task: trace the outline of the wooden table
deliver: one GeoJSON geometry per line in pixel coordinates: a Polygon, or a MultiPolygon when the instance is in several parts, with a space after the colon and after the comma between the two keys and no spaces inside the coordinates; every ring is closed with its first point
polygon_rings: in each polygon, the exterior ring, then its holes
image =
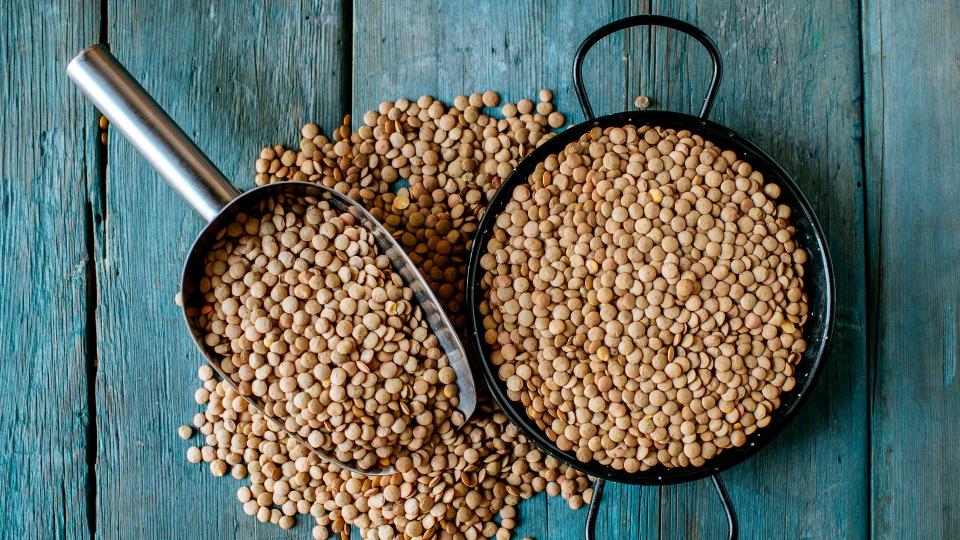
{"type": "MultiPolygon", "coordinates": [[[[542,86],[556,91],[556,104],[573,123],[582,120],[571,88],[571,57],[577,45],[593,28],[624,15],[649,12],[675,16],[699,25],[719,43],[727,69],[713,118],[757,142],[793,172],[823,221],[836,268],[838,316],[835,338],[817,390],[797,419],[769,448],[724,475],[740,514],[743,538],[958,538],[960,528],[960,378],[957,373],[960,326],[960,157],[960,4],[947,0],[901,4],[891,0],[780,2],[761,0],[594,2],[512,1],[275,1],[249,2],[8,0],[0,7],[3,141],[0,153],[0,251],[7,254],[0,284],[3,317],[0,407],[0,535],[4,538],[309,538],[308,520],[289,534],[245,517],[233,495],[239,481],[215,478],[187,462],[175,429],[198,409],[192,397],[199,358],[173,304],[181,262],[202,224],[123,139],[111,133],[108,146],[98,144],[97,114],[63,75],[66,61],[87,43],[108,42],[116,54],[227,173],[245,187],[252,184],[253,161],[263,144],[297,143],[299,125],[312,120],[330,131],[346,110],[358,115],[385,99],[429,94],[448,100],[461,93],[494,88],[509,100],[535,96],[542,86]]],[[[696,112],[708,80],[706,55],[690,40],[669,32],[636,30],[605,40],[586,64],[595,109],[619,112],[643,93],[659,108],[696,112]]],[[[609,486],[599,523],[604,538],[722,538],[725,525],[710,484],[699,482],[664,488],[609,486]]],[[[523,504],[520,533],[542,539],[579,539],[585,512],[570,512],[562,500],[540,497],[523,504]]]]}

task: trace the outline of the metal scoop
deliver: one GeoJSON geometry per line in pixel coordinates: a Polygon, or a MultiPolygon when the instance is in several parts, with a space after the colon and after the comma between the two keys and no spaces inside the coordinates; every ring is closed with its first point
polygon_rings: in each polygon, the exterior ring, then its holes
{"type": "Polygon", "coordinates": [[[413,292],[415,299],[455,372],[459,395],[459,405],[454,413],[454,424],[458,426],[473,414],[476,404],[476,389],[465,350],[440,304],[407,255],[385,228],[359,204],[337,192],[316,184],[289,181],[261,186],[245,192],[238,190],[200,150],[109,51],[101,45],[94,45],[82,51],[68,64],[67,72],[71,79],[109,120],[208,223],[192,246],[183,270],[181,289],[184,318],[194,340],[209,365],[257,411],[322,459],[350,471],[370,475],[393,474],[394,468],[361,470],[352,464],[343,462],[322,449],[313,447],[300,434],[286,430],[284,421],[266,413],[262,401],[255,396],[241,394],[235,383],[220,367],[220,355],[205,344],[195,316],[206,302],[199,290],[199,283],[204,274],[205,258],[218,233],[241,213],[254,213],[260,202],[279,196],[311,197],[327,201],[334,210],[351,213],[360,225],[370,232],[380,252],[388,257],[394,269],[413,292]]]}

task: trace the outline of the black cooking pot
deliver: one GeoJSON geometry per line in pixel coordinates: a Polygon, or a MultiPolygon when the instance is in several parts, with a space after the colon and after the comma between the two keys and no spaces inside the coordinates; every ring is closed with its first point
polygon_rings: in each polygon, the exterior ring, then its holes
{"type": "Polygon", "coordinates": [[[707,119],[718,89],[722,68],[720,55],[714,42],[696,26],[664,16],[642,15],[622,19],[603,26],[586,38],[579,48],[574,59],[573,74],[576,92],[587,121],[568,128],[531,152],[505,180],[490,202],[480,222],[472,247],[468,264],[466,297],[468,314],[468,338],[475,350],[481,372],[492,395],[508,417],[540,448],[570,466],[597,479],[585,529],[587,539],[593,539],[597,511],[605,480],[635,484],[662,485],[685,482],[711,477],[723,504],[728,520],[728,538],[739,536],[735,511],[718,473],[751,457],[778,434],[794,416],[812,389],[833,329],[834,301],[834,281],[827,244],[812,207],[791,175],[764,151],[732,130],[707,119]],[[560,450],[526,414],[522,404],[508,399],[505,386],[489,359],[492,350],[483,340],[484,331],[479,307],[484,298],[480,258],[486,251],[496,219],[511,199],[515,186],[526,183],[535,166],[594,128],[621,127],[628,124],[658,126],[693,132],[748,161],[769,180],[781,186],[779,201],[793,209],[791,223],[796,229],[794,241],[810,255],[803,267],[809,314],[801,332],[808,346],[794,372],[796,387],[780,396],[781,406],[771,413],[771,424],[748,435],[745,445],[726,449],[700,467],[667,468],[661,465],[631,474],[594,462],[580,462],[573,453],[560,450]],[[589,49],[604,37],[623,29],[640,25],[665,27],[688,34],[706,48],[714,65],[712,79],[699,116],[667,111],[628,111],[596,118],[583,85],[582,64],[589,49]]]}

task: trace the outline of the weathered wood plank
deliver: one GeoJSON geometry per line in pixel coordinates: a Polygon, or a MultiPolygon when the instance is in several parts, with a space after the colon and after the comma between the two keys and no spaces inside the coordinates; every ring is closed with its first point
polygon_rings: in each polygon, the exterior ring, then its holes
{"type": "Polygon", "coordinates": [[[946,1],[917,3],[906,10],[893,1],[862,2],[866,111],[866,164],[872,294],[876,303],[872,424],[873,430],[872,523],[874,538],[954,538],[960,529],[960,506],[956,500],[960,478],[960,379],[957,368],[960,345],[960,297],[956,285],[956,269],[960,263],[960,165],[949,150],[959,145],[960,108],[957,101],[960,89],[960,5],[946,1]]]}
{"type": "MultiPolygon", "coordinates": [[[[820,536],[826,531],[857,532],[865,523],[866,386],[864,381],[862,227],[859,161],[859,82],[856,62],[855,11],[839,18],[743,7],[672,9],[658,4],[654,10],[702,23],[725,50],[728,75],[715,117],[768,149],[795,173],[819,210],[833,248],[842,308],[833,354],[819,390],[795,426],[757,458],[726,475],[748,536],[820,536]],[[740,31],[758,12],[771,23],[747,33],[740,31]],[[820,512],[824,490],[831,495],[831,512],[820,512]],[[826,394],[842,396],[828,406],[826,394]],[[751,509],[765,507],[759,518],[751,509]]],[[[188,211],[124,142],[111,147],[107,226],[97,232],[101,283],[100,460],[100,517],[103,536],[201,534],[280,535],[274,528],[253,526],[230,499],[231,489],[182,462],[183,445],[172,439],[173,429],[193,411],[191,373],[198,361],[172,304],[181,259],[201,224],[188,211]],[[161,211],[154,213],[137,212],[139,203],[161,211]],[[144,354],[147,367],[133,372],[144,354]]],[[[273,5],[252,10],[215,5],[198,18],[192,4],[160,15],[137,3],[112,5],[110,37],[116,52],[230,174],[248,186],[250,161],[261,143],[290,140],[302,121],[316,120],[332,128],[341,109],[338,52],[328,33],[301,19],[297,7],[273,5]],[[235,67],[252,55],[254,68],[235,67]]],[[[356,6],[353,113],[359,114],[386,98],[430,93],[447,100],[460,93],[493,88],[509,100],[533,96],[542,85],[556,90],[558,107],[574,122],[581,120],[569,79],[570,57],[581,39],[598,25],[626,13],[646,11],[646,4],[599,7],[556,6],[552,2],[512,4],[358,2],[356,6]]],[[[705,61],[690,61],[675,37],[670,49],[638,32],[604,41],[588,61],[586,72],[597,112],[618,111],[638,93],[646,93],[664,107],[695,112],[706,84],[705,61]],[[653,68],[636,77],[646,59],[653,68]]],[[[664,489],[663,526],[671,537],[720,537],[719,504],[695,501],[714,497],[708,484],[664,489]],[[715,513],[717,519],[699,525],[696,520],[715,513]]],[[[658,527],[657,489],[611,486],[599,524],[603,537],[646,537],[658,527]]],[[[584,513],[571,513],[562,501],[537,499],[524,506],[521,533],[543,538],[579,538],[584,513]]]]}
{"type": "MultiPolygon", "coordinates": [[[[826,1],[801,4],[757,2],[681,2],[653,0],[652,12],[677,17],[699,26],[717,41],[725,62],[725,75],[712,118],[758,143],[791,171],[813,204],[824,227],[835,265],[838,315],[835,337],[816,390],[795,421],[778,439],[752,459],[723,475],[740,513],[743,538],[859,538],[867,535],[868,426],[867,413],[862,165],[860,158],[861,130],[858,13],[855,5],[826,1]]],[[[698,114],[709,80],[709,60],[696,41],[663,29],[649,38],[650,65],[636,93],[649,93],[658,108],[698,114]]],[[[725,538],[725,522],[712,485],[706,481],[664,489],[662,504],[664,538],[725,538]]]]}
{"type": "MultiPolygon", "coordinates": [[[[570,124],[584,120],[571,85],[572,57],[581,41],[597,27],[616,18],[621,8],[604,4],[542,1],[500,2],[438,1],[423,2],[407,1],[361,1],[354,5],[353,76],[353,111],[355,119],[385,99],[431,95],[450,103],[455,96],[490,89],[499,92],[503,102],[535,97],[540,87],[554,90],[556,108],[566,114],[570,124]]],[[[632,486],[609,486],[597,528],[602,538],[637,538],[655,531],[657,520],[657,489],[632,486]]],[[[621,37],[615,36],[601,42],[588,57],[584,70],[595,111],[602,114],[623,110],[625,75],[621,37]]],[[[539,496],[521,505],[519,535],[554,540],[581,538],[585,511],[572,512],[562,499],[539,496]]]]}
{"type": "MultiPolygon", "coordinates": [[[[126,141],[111,134],[108,160],[109,171],[103,193],[106,201],[106,220],[96,237],[102,251],[96,267],[100,285],[98,312],[100,367],[97,377],[97,402],[99,415],[98,536],[105,538],[282,538],[290,534],[271,525],[261,525],[243,514],[233,494],[240,483],[228,478],[214,480],[205,469],[187,464],[183,455],[188,444],[176,438],[176,426],[189,421],[198,407],[193,401],[196,368],[201,362],[173,302],[183,260],[202,223],[126,141]]],[[[339,1],[230,3],[214,2],[199,4],[184,0],[158,8],[151,2],[110,1],[108,38],[115,54],[226,173],[242,187],[252,186],[252,164],[263,144],[295,143],[301,123],[315,120],[333,126],[342,110],[341,50],[344,25],[339,1]]],[[[309,537],[310,518],[299,529],[300,537],[309,537]]]]}
{"type": "MultiPolygon", "coordinates": [[[[670,5],[657,5],[654,12],[678,15],[701,24],[720,41],[729,34],[733,39],[726,47],[728,72],[740,72],[719,103],[714,116],[773,151],[796,175],[817,206],[833,247],[840,292],[840,323],[833,351],[844,362],[828,364],[816,397],[796,425],[761,456],[728,475],[735,499],[747,503],[743,517],[744,531],[751,535],[782,535],[785,525],[802,536],[817,536],[826,531],[862,531],[865,522],[866,418],[862,213],[859,152],[859,88],[855,10],[819,23],[800,12],[760,11],[772,22],[781,17],[798,18],[797,32],[773,23],[746,36],[739,29],[757,9],[743,8],[673,10],[670,5]],[[810,520],[807,514],[817,507],[823,490],[837,495],[838,502],[818,520],[810,520]],[[762,501],[769,511],[759,518],[748,510],[762,501]],[[826,65],[833,71],[831,77],[818,77],[826,65]],[[827,404],[827,395],[844,396],[835,403],[827,404]],[[790,460],[804,467],[783,468],[790,460]],[[812,134],[814,145],[802,146],[812,134]],[[784,130],[783,109],[788,111],[784,130]]],[[[357,12],[354,64],[355,114],[375,105],[382,97],[431,93],[444,99],[485,86],[483,74],[490,73],[510,90],[533,75],[534,87],[553,76],[538,60],[538,52],[545,51],[547,61],[558,56],[553,39],[568,41],[568,56],[582,37],[596,26],[617,16],[645,11],[645,6],[615,6],[609,16],[588,17],[578,12],[576,30],[562,26],[568,19],[561,9],[555,18],[526,14],[527,4],[500,6],[496,20],[508,21],[505,29],[462,24],[487,15],[470,6],[445,3],[437,14],[431,5],[393,5],[386,11],[364,3],[357,12]],[[499,33],[520,37],[529,23],[516,30],[509,26],[516,20],[535,20],[542,29],[530,51],[511,67],[490,59],[478,63],[476,51],[486,51],[484,43],[504,43],[499,33]],[[413,15],[418,28],[397,30],[390,11],[413,15]],[[373,35],[384,39],[361,43],[361,38],[373,35]]],[[[654,40],[635,30],[625,37],[606,40],[591,57],[608,60],[587,65],[588,82],[598,113],[618,111],[638,93],[651,94],[656,104],[696,113],[709,74],[703,53],[692,63],[676,37],[657,32],[654,40]],[[643,77],[630,78],[635,66],[643,77]]],[[[708,483],[664,489],[663,526],[668,536],[719,536],[724,525],[721,518],[699,525],[697,518],[720,510],[716,502],[695,502],[714,495],[708,483]]],[[[630,511],[638,506],[628,501],[637,488],[627,488],[618,499],[632,507],[603,511],[600,529],[618,522],[628,527],[617,531],[625,537],[654,530],[637,524],[630,511]]],[[[547,502],[551,536],[578,536],[580,522],[552,521],[562,502],[547,502]]],[[[515,38],[512,44],[522,52],[528,40],[515,38]]],[[[636,500],[656,501],[650,489],[636,500]]],[[[655,504],[652,513],[641,508],[640,516],[656,519],[655,504]]],[[[571,88],[558,85],[560,103],[571,88]]]]}
{"type": "Polygon", "coordinates": [[[96,130],[95,112],[85,105],[64,76],[63,69],[75,50],[98,37],[99,3],[52,1],[17,1],[6,3],[0,11],[0,85],[3,89],[0,120],[6,131],[0,145],[0,250],[6,255],[0,282],[0,309],[5,314],[0,343],[6,355],[0,366],[0,379],[6,384],[0,396],[0,494],[0,538],[77,538],[88,534],[86,445],[89,416],[87,362],[93,359],[88,341],[87,296],[95,285],[88,274],[87,209],[86,189],[92,173],[96,130]]]}

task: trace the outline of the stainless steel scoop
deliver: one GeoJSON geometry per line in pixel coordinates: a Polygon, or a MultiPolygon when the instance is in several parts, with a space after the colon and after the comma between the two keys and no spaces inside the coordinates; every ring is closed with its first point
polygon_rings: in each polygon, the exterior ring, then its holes
{"type": "MultiPolygon", "coordinates": [[[[204,344],[195,316],[205,301],[198,287],[208,249],[216,240],[216,235],[240,213],[251,213],[262,201],[277,196],[312,197],[327,201],[334,209],[351,213],[360,225],[371,233],[380,252],[388,256],[394,269],[413,291],[415,299],[456,374],[459,398],[455,421],[465,421],[473,414],[476,404],[476,389],[465,350],[437,299],[404,251],[384,227],[359,204],[339,193],[319,185],[292,181],[266,185],[244,192],[239,191],[200,150],[107,49],[100,45],[94,45],[80,52],[67,66],[68,75],[120,133],[124,135],[154,167],[208,223],[194,243],[186,260],[181,281],[182,304],[185,321],[197,346],[209,364],[224,381],[240,393],[235,383],[220,367],[219,354],[204,344]]],[[[286,430],[284,422],[266,413],[261,400],[255,396],[244,395],[249,404],[293,438],[324,460],[354,472],[370,475],[392,474],[393,467],[362,471],[352,464],[342,462],[322,449],[311,446],[302,435],[286,430]]]]}

